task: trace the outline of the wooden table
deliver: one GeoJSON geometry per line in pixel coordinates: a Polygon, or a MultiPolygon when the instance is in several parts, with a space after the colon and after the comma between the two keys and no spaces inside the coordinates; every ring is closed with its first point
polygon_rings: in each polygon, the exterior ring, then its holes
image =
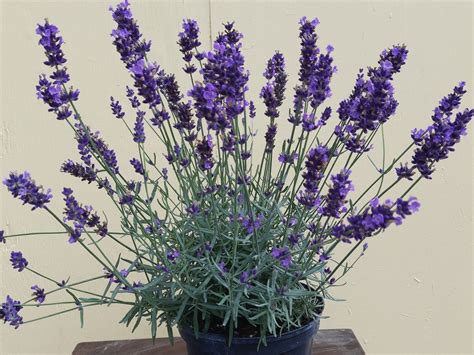
{"type": "MultiPolygon", "coordinates": [[[[186,346],[184,342],[181,338],[175,338],[175,345],[171,346],[166,338],[161,338],[156,340],[154,345],[150,339],[88,342],[79,343],[73,351],[73,355],[109,354],[146,355],[186,355],[186,346]]],[[[319,330],[313,342],[313,354],[324,355],[335,355],[344,354],[357,355],[365,353],[351,329],[333,329],[331,330],[319,330]]]]}

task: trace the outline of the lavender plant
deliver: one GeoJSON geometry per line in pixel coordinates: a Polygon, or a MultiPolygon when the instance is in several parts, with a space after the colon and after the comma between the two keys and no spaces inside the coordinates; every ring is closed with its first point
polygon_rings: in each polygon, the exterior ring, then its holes
{"type": "Polygon", "coordinates": [[[2,182],[14,197],[58,222],[60,231],[7,235],[0,230],[0,241],[33,234],[63,234],[72,247],[84,248],[97,265],[98,274],[85,280],[57,280],[38,271],[20,251],[12,251],[10,259],[13,269],[35,273],[42,285],[32,285],[33,297],[21,302],[8,295],[0,310],[0,319],[14,327],[55,315],[79,310],[82,318],[85,307],[118,304],[129,307],[121,322],[136,328],[143,319],[149,322],[153,339],[159,326],[166,326],[172,340],[174,325],[190,325],[196,333],[211,330],[221,330],[233,335],[278,335],[320,316],[324,299],[331,299],[330,291],[352,268],[367,248],[367,241],[416,212],[420,206],[416,198],[407,195],[418,182],[431,178],[437,163],[446,158],[463,136],[474,113],[472,109],[460,110],[461,98],[466,93],[463,81],[439,102],[426,128],[412,130],[412,143],[391,160],[384,158],[375,179],[364,188],[356,190],[351,180],[353,168],[372,147],[375,138],[398,108],[392,81],[405,63],[408,51],[404,45],[395,45],[383,51],[374,67],[359,71],[351,95],[334,111],[324,103],[331,95],[330,82],[336,72],[332,45],[320,50],[316,31],[319,21],[302,18],[299,24],[300,55],[298,81],[291,95],[287,90],[288,77],[283,54],[277,51],[267,62],[263,72],[266,82],[258,95],[265,109],[259,114],[247,94],[249,77],[242,51],[242,36],[233,23],[226,23],[208,52],[200,44],[198,23],[185,19],[177,41],[191,85],[187,92],[182,92],[175,77],[149,58],[151,42],[144,38],[126,0],[110,10],[117,27],[112,32],[112,41],[134,85],[124,91],[136,117],[129,118],[122,107],[123,103],[111,96],[110,107],[113,115],[129,133],[137,153],[129,160],[134,176],[123,175],[114,150],[86,122],[78,107],[79,90],[71,88],[60,30],[46,19],[36,30],[46,57],[47,74],[41,74],[36,88],[38,97],[58,119],[71,128],[78,152],[78,160],[67,159],[59,169],[93,186],[107,194],[121,219],[120,231],[111,231],[107,223],[91,206],[79,202],[71,187],[63,188],[64,211],[51,210],[52,192],[36,183],[28,172],[13,172],[2,182]],[[47,306],[49,295],[62,291],[70,301],[59,302],[65,309],[50,315],[24,320],[21,311],[28,305],[47,306]],[[262,156],[255,157],[253,147],[262,137],[252,130],[252,120],[268,119],[262,156]],[[291,124],[291,132],[277,149],[276,134],[284,115],[291,124]],[[122,252],[113,256],[99,242],[105,238],[115,242],[122,252]],[[323,139],[321,134],[331,117],[337,122],[329,138],[323,139]],[[87,289],[87,283],[102,280],[105,289],[100,294],[87,289]],[[157,155],[146,148],[149,141],[160,141],[163,150],[157,155]],[[405,186],[403,194],[387,199],[395,186],[405,186]],[[285,98],[294,97],[289,111],[285,105],[285,98]]]}

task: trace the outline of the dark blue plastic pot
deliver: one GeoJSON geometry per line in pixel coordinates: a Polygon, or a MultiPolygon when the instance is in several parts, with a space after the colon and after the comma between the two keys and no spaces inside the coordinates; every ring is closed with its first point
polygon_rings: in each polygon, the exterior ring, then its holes
{"type": "Polygon", "coordinates": [[[319,328],[319,318],[298,329],[283,334],[279,337],[270,336],[266,338],[267,342],[267,346],[261,345],[257,352],[259,338],[233,338],[231,346],[227,346],[227,338],[224,334],[200,333],[198,339],[196,339],[194,332],[190,327],[181,327],[179,331],[187,346],[188,355],[285,355],[311,355],[312,340],[319,328]]]}

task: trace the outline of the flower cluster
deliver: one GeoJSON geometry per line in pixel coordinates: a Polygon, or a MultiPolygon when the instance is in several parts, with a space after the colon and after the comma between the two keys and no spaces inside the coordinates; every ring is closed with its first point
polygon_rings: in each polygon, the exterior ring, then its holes
{"type": "Polygon", "coordinates": [[[10,261],[12,265],[13,268],[18,270],[18,272],[20,272],[24,270],[28,265],[28,261],[24,257],[22,253],[23,252],[17,251],[19,252],[12,251],[10,255],[10,261]]]}
{"type": "Polygon", "coordinates": [[[62,38],[59,34],[58,28],[45,20],[44,25],[37,25],[36,33],[40,36],[39,44],[44,48],[47,59],[44,64],[55,69],[50,78],[52,81],[47,78],[45,74],[40,75],[38,84],[36,87],[37,93],[37,97],[50,107],[47,111],[55,112],[58,120],[63,120],[69,118],[72,114],[70,107],[70,103],[77,100],[79,95],[79,90],[70,89],[66,89],[65,85],[69,80],[69,75],[66,68],[63,65],[66,61],[61,47],[64,42],[62,38]]]}
{"type": "Polygon", "coordinates": [[[110,149],[98,132],[92,133],[88,127],[85,127],[80,124],[76,124],[76,140],[78,143],[77,147],[82,160],[86,166],[93,170],[94,166],[92,162],[92,158],[94,154],[98,155],[103,164],[114,173],[118,173],[119,169],[115,151],[110,149]]]}
{"type": "Polygon", "coordinates": [[[34,296],[36,302],[37,302],[40,304],[44,302],[46,298],[45,290],[41,288],[37,285],[33,285],[31,288],[31,290],[35,291],[32,294],[32,296],[34,296]]]}
{"type": "MultiPolygon", "coordinates": [[[[331,45],[327,45],[326,54],[322,54],[320,50],[317,46],[317,41],[316,26],[320,23],[317,18],[310,20],[304,17],[300,21],[300,30],[299,35],[301,46],[301,53],[299,61],[300,65],[299,76],[299,85],[295,88],[294,101],[294,110],[296,115],[299,115],[305,103],[309,103],[315,111],[327,98],[331,96],[330,82],[333,74],[336,72],[337,68],[332,65],[333,59],[331,54],[334,49],[331,45]]],[[[299,124],[300,120],[292,120],[293,123],[299,124]]]]}
{"type": "Polygon", "coordinates": [[[433,124],[424,130],[413,130],[412,137],[417,147],[412,158],[412,168],[397,170],[397,175],[402,178],[411,176],[407,171],[412,172],[415,167],[424,178],[430,179],[433,172],[435,163],[447,158],[449,153],[454,150],[454,146],[459,142],[461,137],[466,134],[466,127],[474,115],[474,109],[467,109],[457,113],[453,119],[453,111],[459,107],[462,97],[466,92],[464,88],[466,83],[462,82],[454,88],[452,93],[445,97],[440,101],[439,106],[435,108],[432,118],[433,124]]]}
{"type": "Polygon", "coordinates": [[[23,201],[23,204],[29,204],[33,206],[31,210],[35,210],[37,208],[44,208],[46,204],[50,202],[52,197],[51,189],[44,190],[41,186],[36,185],[35,181],[31,177],[30,173],[26,172],[18,174],[20,173],[11,172],[8,178],[4,179],[3,183],[14,197],[16,197],[23,201]]]}
{"type": "Polygon", "coordinates": [[[212,141],[212,135],[208,135],[201,140],[203,141],[198,142],[196,146],[196,152],[199,158],[199,166],[203,171],[210,170],[214,166],[213,155],[212,150],[214,145],[212,141]]]}
{"type": "Polygon", "coordinates": [[[282,105],[284,97],[287,80],[287,75],[285,71],[285,64],[284,57],[281,53],[277,52],[268,60],[266,69],[263,75],[267,80],[266,85],[262,87],[260,95],[266,107],[265,115],[271,118],[275,118],[279,116],[278,107],[282,105]]]}
{"type": "Polygon", "coordinates": [[[404,65],[408,52],[405,46],[395,46],[388,50],[384,50],[381,54],[378,62],[379,66],[368,69],[367,79],[365,79],[362,69],[359,73],[354,87],[349,99],[342,101],[339,106],[338,111],[340,120],[345,126],[336,126],[335,133],[344,143],[345,147],[349,150],[356,153],[368,150],[365,140],[361,137],[362,133],[376,130],[380,125],[384,123],[394,114],[398,104],[393,95],[394,89],[391,83],[394,74],[400,71],[401,66],[404,65]]]}
{"type": "Polygon", "coordinates": [[[335,218],[339,218],[341,212],[347,212],[344,206],[348,193],[354,189],[353,185],[349,178],[351,171],[346,169],[335,175],[331,176],[331,178],[333,185],[329,189],[327,195],[325,199],[325,205],[321,209],[321,214],[325,216],[330,216],[335,218]]]}
{"type": "Polygon", "coordinates": [[[183,68],[184,72],[190,74],[194,73],[197,69],[194,64],[189,64],[194,56],[195,58],[202,61],[203,55],[197,51],[198,47],[202,44],[199,40],[199,28],[196,20],[188,19],[183,21],[182,27],[184,31],[179,33],[179,39],[178,43],[180,47],[180,50],[183,55],[183,59],[186,63],[185,67],[183,68]]]}
{"type": "Polygon", "coordinates": [[[117,52],[121,55],[121,59],[126,65],[128,69],[137,62],[143,59],[150,50],[151,42],[142,39],[142,35],[139,30],[139,27],[133,18],[128,0],[124,0],[123,2],[119,3],[115,9],[111,7],[108,9],[112,12],[112,16],[118,27],[112,31],[113,43],[115,45],[117,52]]]}
{"type": "Polygon", "coordinates": [[[271,252],[272,257],[279,261],[280,264],[283,268],[288,269],[291,265],[292,261],[292,257],[288,247],[274,247],[271,252]]]}
{"type": "Polygon", "coordinates": [[[79,204],[73,195],[73,190],[69,188],[64,188],[62,193],[64,197],[65,204],[64,215],[64,222],[72,221],[74,225],[70,228],[69,235],[69,243],[74,243],[79,240],[86,227],[95,228],[97,233],[102,237],[107,235],[108,231],[106,222],[101,222],[100,217],[93,210],[91,206],[83,206],[79,204]]]}
{"type": "Polygon", "coordinates": [[[412,197],[407,200],[397,199],[395,204],[390,199],[381,204],[378,199],[374,199],[370,202],[370,206],[360,213],[348,217],[347,224],[340,224],[332,228],[332,234],[344,242],[350,242],[353,240],[359,241],[372,236],[385,229],[392,223],[399,225],[406,216],[418,211],[420,205],[416,198],[412,197]],[[392,206],[395,205],[395,210],[392,206]]]}
{"type": "Polygon", "coordinates": [[[13,300],[8,294],[6,300],[1,306],[0,311],[0,320],[4,320],[4,323],[8,323],[16,329],[23,323],[23,317],[19,315],[19,311],[23,308],[20,301],[13,300]]]}
{"type": "MultiPolygon", "coordinates": [[[[242,34],[235,29],[233,23],[224,24],[225,32],[219,34],[214,43],[213,51],[204,54],[206,60],[201,71],[203,78],[204,87],[208,88],[207,99],[214,101],[214,106],[223,108],[220,119],[224,121],[219,124],[219,128],[224,127],[231,127],[230,121],[236,117],[244,111],[246,104],[244,94],[248,90],[247,83],[249,75],[244,68],[244,58],[241,52],[242,43],[241,42],[242,34]]],[[[214,117],[204,117],[208,122],[209,128],[214,129],[214,117]]],[[[193,89],[200,85],[197,83],[193,89]]],[[[191,96],[195,96],[191,90],[191,96]]]]}
{"type": "Polygon", "coordinates": [[[96,181],[97,177],[97,172],[93,165],[89,166],[85,166],[80,163],[74,162],[70,159],[69,159],[61,165],[61,172],[69,173],[71,175],[89,183],[96,181]]]}
{"type": "Polygon", "coordinates": [[[303,174],[304,184],[303,182],[304,190],[300,192],[297,198],[300,203],[308,208],[313,208],[318,207],[320,203],[320,199],[318,196],[319,184],[324,175],[324,171],[329,159],[329,150],[323,146],[318,146],[320,147],[310,149],[307,155],[305,164],[306,168],[305,172],[303,174]]]}

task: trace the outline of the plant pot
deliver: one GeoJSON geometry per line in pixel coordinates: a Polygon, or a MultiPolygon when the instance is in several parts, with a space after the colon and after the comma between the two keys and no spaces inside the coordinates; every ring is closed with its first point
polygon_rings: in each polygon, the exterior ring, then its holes
{"type": "Polygon", "coordinates": [[[317,319],[300,328],[284,333],[280,337],[270,336],[266,337],[267,345],[265,347],[262,343],[258,349],[259,338],[243,338],[233,337],[230,348],[227,344],[227,337],[225,334],[205,333],[200,333],[197,339],[192,328],[186,326],[180,327],[179,330],[181,336],[187,344],[188,355],[291,355],[311,355],[312,340],[319,328],[320,321],[318,317],[317,319]]]}

